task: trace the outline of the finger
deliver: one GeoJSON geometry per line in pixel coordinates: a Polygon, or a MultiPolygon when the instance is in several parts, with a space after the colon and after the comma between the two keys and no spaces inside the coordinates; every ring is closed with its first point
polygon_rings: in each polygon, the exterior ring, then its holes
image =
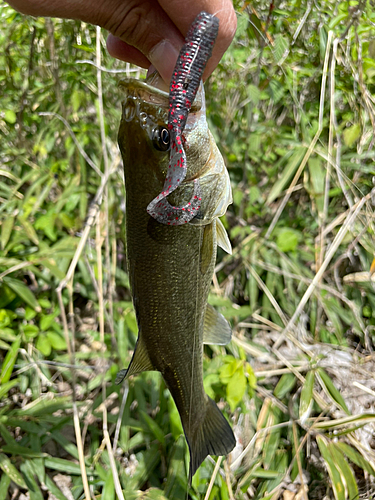
{"type": "MultiPolygon", "coordinates": [[[[165,81],[169,82],[181,47],[184,41],[183,36],[156,0],[112,0],[118,2],[116,15],[105,17],[104,12],[96,19],[116,37],[121,39],[126,45],[121,44],[110,38],[109,43],[109,50],[112,55],[118,54],[119,58],[132,62],[139,61],[143,67],[147,66],[145,59],[152,63],[165,81]],[[130,46],[138,50],[130,50],[130,46]],[[143,54],[144,59],[138,54],[143,54]]],[[[109,4],[104,3],[106,10],[109,4]]]]}
{"type": "Polygon", "coordinates": [[[237,23],[236,15],[231,0],[192,0],[188,2],[185,0],[159,0],[160,4],[173,22],[185,37],[190,26],[196,17],[201,11],[205,11],[218,17],[219,21],[219,30],[217,39],[213,49],[212,57],[209,60],[203,77],[204,81],[212,72],[216,67],[220,60],[232,41],[236,31],[237,23]]]}
{"type": "Polygon", "coordinates": [[[137,49],[111,34],[109,34],[107,38],[107,49],[110,55],[120,60],[128,62],[134,64],[143,68],[147,68],[151,65],[149,61],[144,54],[137,49]]]}

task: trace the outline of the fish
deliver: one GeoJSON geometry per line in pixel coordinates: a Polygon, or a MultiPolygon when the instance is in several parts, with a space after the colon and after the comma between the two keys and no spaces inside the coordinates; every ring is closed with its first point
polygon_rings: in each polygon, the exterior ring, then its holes
{"type": "MultiPolygon", "coordinates": [[[[190,453],[189,482],[207,455],[227,455],[234,448],[236,441],[232,429],[215,402],[206,394],[203,384],[203,344],[226,345],[231,339],[231,327],[224,317],[207,302],[216,259],[217,245],[231,254],[230,241],[220,218],[224,215],[232,199],[229,175],[223,159],[207,124],[204,88],[199,82],[211,47],[202,58],[198,50],[206,43],[199,38],[207,32],[201,23],[208,19],[202,12],[188,33],[185,49],[181,51],[176,68],[182,68],[181,77],[200,76],[193,86],[193,100],[180,106],[184,125],[175,129],[173,111],[177,109],[173,102],[173,78],[169,93],[156,71],[144,81],[125,79],[119,84],[124,95],[118,141],[124,164],[126,199],[126,253],[131,292],[139,331],[136,346],[129,366],[118,373],[115,383],[121,383],[124,379],[148,370],[156,370],[160,372],[176,404],[190,453]],[[171,173],[171,168],[178,166],[175,154],[177,136],[183,153],[183,177],[171,173]],[[188,57],[187,64],[199,62],[199,72],[181,63],[181,54],[188,57]],[[195,39],[198,52],[194,54],[190,48],[195,39]],[[171,183],[174,189],[165,190],[171,183]],[[183,212],[191,210],[188,216],[183,212]]],[[[183,82],[176,93],[179,98],[185,87],[183,82]]],[[[208,36],[213,33],[209,25],[208,36]]]]}
{"type": "Polygon", "coordinates": [[[119,372],[116,383],[144,371],[155,370],[160,372],[176,404],[190,452],[189,481],[207,455],[227,455],[234,447],[236,442],[232,429],[214,401],[205,393],[203,385],[203,344],[225,345],[231,340],[231,328],[223,316],[207,303],[216,258],[217,244],[230,253],[230,242],[220,218],[232,201],[230,182],[225,163],[207,126],[203,85],[199,90],[188,118],[184,133],[187,169],[185,180],[170,196],[172,205],[183,206],[188,202],[194,189],[194,179],[200,180],[202,201],[197,215],[187,224],[173,226],[162,224],[148,214],[147,207],[162,189],[168,168],[169,154],[163,140],[168,114],[168,94],[147,82],[128,79],[120,84],[125,95],[118,138],[124,164],[126,199],[126,236],[128,273],[139,332],[135,350],[128,368],[119,372]]]}

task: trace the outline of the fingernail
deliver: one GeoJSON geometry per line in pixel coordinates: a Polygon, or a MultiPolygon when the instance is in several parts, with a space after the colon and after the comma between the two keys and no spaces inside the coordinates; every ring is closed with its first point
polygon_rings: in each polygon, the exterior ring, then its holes
{"type": "Polygon", "coordinates": [[[148,58],[152,64],[157,70],[165,82],[169,84],[173,71],[175,65],[179,54],[179,51],[167,40],[163,40],[152,49],[149,54],[148,58]]]}

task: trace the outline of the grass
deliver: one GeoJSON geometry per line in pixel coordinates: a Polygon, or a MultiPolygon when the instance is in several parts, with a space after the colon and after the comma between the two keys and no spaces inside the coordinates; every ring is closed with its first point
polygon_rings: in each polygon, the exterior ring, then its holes
{"type": "MultiPolygon", "coordinates": [[[[189,494],[192,499],[372,499],[375,493],[374,281],[374,102],[373,25],[375,19],[371,2],[322,2],[277,6],[269,18],[269,2],[237,3],[238,29],[235,41],[207,85],[209,122],[225,158],[232,181],[234,202],[224,220],[234,248],[232,256],[219,252],[209,301],[233,324],[233,340],[228,346],[205,347],[204,388],[218,403],[233,425],[239,443],[227,459],[207,458],[194,478],[189,494]]],[[[0,429],[0,499],[42,498],[186,499],[188,455],[177,410],[159,374],[149,371],[118,387],[113,383],[118,370],[128,365],[137,335],[125,262],[122,170],[116,140],[121,107],[115,70],[140,78],[131,67],[107,58],[101,31],[77,22],[36,20],[22,17],[4,5],[1,10],[1,63],[6,75],[0,78],[2,105],[0,120],[3,147],[0,156],[0,429]]]]}

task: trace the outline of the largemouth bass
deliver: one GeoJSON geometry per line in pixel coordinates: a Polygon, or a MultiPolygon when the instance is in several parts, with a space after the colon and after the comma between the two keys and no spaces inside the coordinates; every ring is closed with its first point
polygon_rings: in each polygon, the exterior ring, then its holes
{"type": "Polygon", "coordinates": [[[207,455],[227,455],[235,445],[235,438],[229,425],[214,401],[206,395],[203,385],[203,343],[227,344],[231,337],[231,329],[225,318],[207,304],[207,300],[215,263],[217,244],[230,253],[230,243],[220,219],[232,201],[229,177],[223,159],[207,126],[203,85],[201,85],[189,112],[181,139],[186,151],[184,178],[175,177],[178,184],[163,197],[163,206],[157,206],[157,213],[148,213],[150,203],[163,193],[170,173],[170,160],[171,129],[168,125],[168,114],[170,107],[170,94],[160,89],[161,79],[156,73],[145,82],[128,79],[120,83],[125,96],[118,139],[124,163],[126,196],[126,232],[128,272],[139,331],[136,347],[129,368],[119,373],[115,382],[119,383],[126,377],[148,370],[159,370],[176,404],[190,451],[190,480],[207,455]],[[195,204],[192,217],[184,218],[183,209],[187,209],[195,195],[199,183],[199,203],[195,204]]]}

